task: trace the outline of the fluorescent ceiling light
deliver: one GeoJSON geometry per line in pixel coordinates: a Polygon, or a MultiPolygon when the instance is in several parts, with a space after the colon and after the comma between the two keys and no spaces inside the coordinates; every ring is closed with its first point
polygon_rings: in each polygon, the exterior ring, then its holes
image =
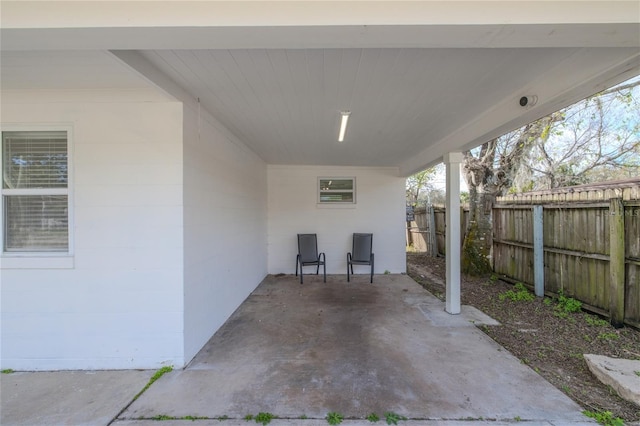
{"type": "Polygon", "coordinates": [[[348,121],[350,115],[350,111],[342,111],[341,114],[341,118],[340,129],[338,138],[338,142],[343,142],[344,140],[346,130],[348,121]]]}

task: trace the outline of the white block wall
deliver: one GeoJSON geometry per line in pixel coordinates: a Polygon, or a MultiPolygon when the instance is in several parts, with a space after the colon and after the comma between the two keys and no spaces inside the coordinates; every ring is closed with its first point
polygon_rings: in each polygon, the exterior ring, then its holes
{"type": "MultiPolygon", "coordinates": [[[[375,255],[375,273],[403,273],[406,269],[405,236],[405,178],[399,177],[397,168],[328,167],[310,166],[273,166],[268,166],[268,233],[269,273],[294,273],[297,250],[297,233],[318,233],[318,249],[326,254],[327,274],[346,274],[346,255],[351,249],[353,232],[373,233],[373,248],[375,255]],[[336,207],[317,204],[317,177],[356,177],[356,204],[336,207]]],[[[368,266],[355,266],[354,273],[369,273],[368,266]]]]}
{"type": "Polygon", "coordinates": [[[198,120],[198,112],[185,107],[184,181],[185,281],[185,357],[188,362],[267,274],[267,205],[266,164],[232,136],[225,132],[223,127],[203,111],[198,120]]]}
{"type": "Polygon", "coordinates": [[[92,101],[93,94],[47,94],[46,101],[40,96],[3,96],[1,124],[40,125],[68,125],[72,128],[73,206],[74,255],[65,263],[33,260],[21,267],[14,259],[1,258],[1,367],[24,370],[155,368],[164,365],[182,366],[184,362],[183,267],[183,189],[182,104],[175,102],[141,102],[110,91],[109,98],[123,101],[92,101]]]}

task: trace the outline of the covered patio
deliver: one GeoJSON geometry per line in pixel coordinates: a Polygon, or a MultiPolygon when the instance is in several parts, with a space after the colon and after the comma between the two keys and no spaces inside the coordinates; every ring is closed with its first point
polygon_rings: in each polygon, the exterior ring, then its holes
{"type": "Polygon", "coordinates": [[[184,370],[169,372],[119,416],[119,420],[148,419],[161,414],[173,417],[198,416],[213,418],[243,419],[247,414],[266,412],[288,419],[323,419],[328,412],[339,412],[347,419],[363,420],[372,412],[384,419],[384,413],[393,412],[412,420],[468,420],[537,421],[541,424],[568,424],[574,421],[587,423],[576,404],[480,331],[476,326],[496,324],[493,320],[471,307],[463,306],[461,315],[452,317],[444,311],[444,305],[405,274],[377,275],[372,285],[366,276],[358,276],[349,284],[343,275],[329,275],[326,285],[320,276],[307,276],[302,286],[294,275],[268,276],[212,338],[184,370]]]}
{"type": "MultiPolygon", "coordinates": [[[[447,166],[447,300],[440,313],[460,314],[459,182],[462,152],[635,75],[640,68],[640,7],[636,1],[574,1],[558,2],[536,1],[505,0],[497,1],[90,1],[3,1],[1,30],[2,132],[24,137],[61,131],[65,181],[60,223],[66,230],[59,252],[45,248],[7,250],[5,230],[18,226],[22,216],[1,213],[2,367],[18,370],[153,369],[168,365],[184,368],[215,333],[242,303],[242,311],[262,297],[252,293],[264,278],[293,272],[297,233],[317,233],[329,274],[343,274],[353,232],[373,233],[377,275],[405,273],[405,177],[443,161],[447,166]],[[323,203],[319,184],[334,179],[345,179],[353,183],[345,203],[323,203]],[[344,141],[337,141],[340,116],[351,113],[344,141]]],[[[406,353],[431,351],[429,329],[393,332],[419,348],[406,353]]],[[[464,354],[467,328],[433,328],[451,331],[451,349],[435,355],[450,360],[456,346],[464,354]]],[[[49,189],[2,187],[2,197],[47,196],[49,189]]],[[[434,376],[406,389],[408,399],[436,386],[434,376]]],[[[302,368],[308,354],[299,348],[287,355],[302,368]]],[[[383,323],[363,335],[373,338],[387,326],[383,323]]],[[[39,217],[34,227],[46,227],[51,217],[39,217]]],[[[373,309],[367,300],[380,292],[362,296],[364,309],[373,309]]],[[[418,308],[407,311],[428,324],[418,308]]],[[[18,157],[4,167],[20,170],[18,157]]],[[[27,157],[38,150],[20,146],[27,157]]],[[[309,319],[289,321],[303,328],[309,319]]],[[[354,363],[342,375],[360,371],[354,363]]],[[[460,320],[452,314],[446,320],[455,325],[460,320]]],[[[356,324],[346,316],[338,324],[356,324]]],[[[269,286],[270,277],[257,290],[269,286]]]]}

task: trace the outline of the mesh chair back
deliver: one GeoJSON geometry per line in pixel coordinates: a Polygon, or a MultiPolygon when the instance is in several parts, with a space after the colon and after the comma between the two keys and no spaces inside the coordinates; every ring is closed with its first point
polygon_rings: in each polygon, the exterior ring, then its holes
{"type": "Polygon", "coordinates": [[[314,262],[318,261],[317,240],[316,234],[298,234],[298,249],[300,257],[301,262],[305,263],[308,262],[314,262]]]}
{"type": "Polygon", "coordinates": [[[372,234],[353,233],[352,260],[358,262],[369,262],[371,258],[372,248],[372,234]]]}

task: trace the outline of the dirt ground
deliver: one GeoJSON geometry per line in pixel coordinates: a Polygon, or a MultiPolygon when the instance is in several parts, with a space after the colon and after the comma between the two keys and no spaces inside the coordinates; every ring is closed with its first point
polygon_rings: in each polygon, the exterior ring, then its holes
{"type": "MultiPolygon", "coordinates": [[[[558,301],[547,298],[530,301],[513,300],[501,295],[510,290],[514,291],[514,286],[495,277],[474,278],[463,276],[461,282],[462,304],[474,306],[500,322],[501,326],[483,327],[483,331],[587,410],[595,412],[608,411],[628,422],[640,422],[640,407],[621,398],[613,391],[594,377],[584,361],[583,354],[595,354],[628,359],[640,359],[640,331],[629,327],[615,329],[599,317],[585,312],[569,313],[558,307],[558,301]]],[[[434,258],[418,253],[407,253],[407,271],[411,277],[439,298],[444,299],[445,262],[444,258],[434,258]]]]}

